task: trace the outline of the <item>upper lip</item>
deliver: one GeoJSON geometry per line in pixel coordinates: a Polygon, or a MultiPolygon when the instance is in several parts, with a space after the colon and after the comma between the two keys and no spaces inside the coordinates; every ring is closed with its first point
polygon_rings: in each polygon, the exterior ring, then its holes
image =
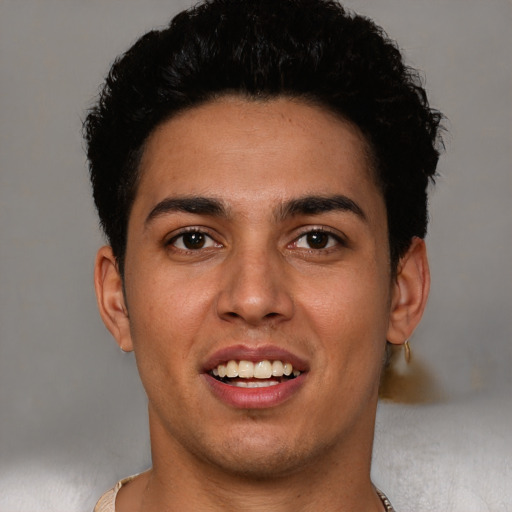
{"type": "Polygon", "coordinates": [[[271,345],[266,345],[255,347],[239,344],[219,349],[208,358],[204,365],[204,371],[209,372],[221,364],[231,360],[239,361],[244,360],[255,362],[266,360],[273,361],[278,360],[292,364],[294,369],[302,372],[307,371],[308,366],[305,360],[283,348],[271,345]]]}

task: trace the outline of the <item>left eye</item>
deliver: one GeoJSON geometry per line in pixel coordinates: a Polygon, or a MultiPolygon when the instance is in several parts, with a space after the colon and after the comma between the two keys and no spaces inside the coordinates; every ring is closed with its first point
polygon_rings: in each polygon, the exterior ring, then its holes
{"type": "Polygon", "coordinates": [[[335,246],[340,243],[339,238],[325,231],[318,230],[316,231],[311,231],[301,236],[295,241],[294,246],[299,248],[312,249],[326,249],[335,246]]]}
{"type": "Polygon", "coordinates": [[[183,233],[171,239],[169,243],[178,249],[185,250],[197,250],[211,247],[215,247],[218,245],[211,237],[204,233],[199,231],[191,231],[189,232],[183,233]]]}

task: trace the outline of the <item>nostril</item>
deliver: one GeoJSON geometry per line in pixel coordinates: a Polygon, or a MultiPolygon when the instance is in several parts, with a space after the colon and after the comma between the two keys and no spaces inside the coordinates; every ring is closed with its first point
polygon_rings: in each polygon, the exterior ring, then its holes
{"type": "Polygon", "coordinates": [[[276,322],[290,318],[293,314],[293,302],[285,287],[274,281],[260,285],[252,279],[237,279],[236,282],[228,281],[224,289],[219,293],[216,304],[216,313],[226,321],[236,322],[242,321],[255,326],[261,322],[276,322]]]}

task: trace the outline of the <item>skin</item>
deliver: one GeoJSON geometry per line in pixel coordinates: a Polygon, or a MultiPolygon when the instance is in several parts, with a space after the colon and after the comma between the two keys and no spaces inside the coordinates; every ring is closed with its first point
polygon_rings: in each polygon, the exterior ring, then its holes
{"type": "Polygon", "coordinates": [[[365,141],[355,127],[320,108],[286,98],[260,102],[228,97],[189,110],[158,126],[148,139],[141,164],[141,178],[129,220],[124,286],[110,247],[103,247],[97,255],[95,279],[99,307],[104,322],[123,350],[134,350],[140,375],[148,396],[153,469],[121,489],[115,510],[164,510],[369,511],[383,510],[369,478],[376,405],[386,340],[400,345],[411,335],[421,317],[428,293],[429,277],[424,241],[414,238],[395,275],[391,273],[385,203],[369,167],[365,141]],[[204,364],[216,351],[236,345],[264,350],[269,345],[287,350],[307,364],[302,386],[281,404],[264,408],[238,408],[219,400],[204,380],[204,364]],[[290,202],[308,196],[324,198],[335,195],[347,198],[360,209],[334,209],[323,212],[287,211],[290,202]],[[194,213],[156,208],[163,200],[198,197],[218,200],[224,209],[222,213],[194,213]],[[205,246],[191,250],[183,243],[192,240],[183,230],[205,234],[205,246]],[[315,235],[322,242],[319,246],[310,244],[315,235]]]}

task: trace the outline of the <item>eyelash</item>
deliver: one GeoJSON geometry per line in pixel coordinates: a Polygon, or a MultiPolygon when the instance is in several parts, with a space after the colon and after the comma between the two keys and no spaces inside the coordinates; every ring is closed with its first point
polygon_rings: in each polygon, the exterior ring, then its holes
{"type": "Polygon", "coordinates": [[[303,232],[293,241],[291,245],[303,250],[311,252],[319,252],[321,251],[326,252],[331,250],[335,250],[337,246],[347,247],[347,243],[345,239],[340,235],[332,232],[324,228],[309,228],[303,232]],[[327,247],[304,247],[302,248],[297,245],[301,239],[306,237],[310,235],[314,235],[317,234],[328,236],[327,247]]]}
{"type": "Polygon", "coordinates": [[[218,243],[207,231],[203,229],[195,227],[191,227],[183,230],[173,236],[164,243],[168,247],[172,246],[176,250],[188,252],[195,252],[202,249],[208,249],[212,247],[221,247],[223,244],[218,243]],[[176,243],[180,239],[182,239],[182,243],[184,246],[183,239],[186,235],[194,235],[194,234],[203,237],[207,244],[209,240],[212,244],[207,247],[202,246],[196,248],[178,247],[176,243]]]}
{"type": "MultiPolygon", "coordinates": [[[[336,249],[337,246],[347,247],[347,242],[343,237],[324,228],[309,228],[301,233],[287,247],[294,248],[312,253],[321,252],[329,252],[336,249]],[[328,237],[325,247],[299,247],[298,245],[301,240],[309,236],[319,235],[328,237]]],[[[166,247],[171,247],[176,250],[190,253],[217,247],[223,247],[223,244],[216,241],[214,237],[209,234],[206,229],[195,227],[191,227],[185,229],[174,235],[164,243],[166,247]],[[198,247],[186,247],[183,240],[186,235],[199,235],[199,243],[202,241],[209,245],[205,247],[204,244],[198,247]],[[177,246],[177,241],[182,239],[181,247],[177,246]]]]}

